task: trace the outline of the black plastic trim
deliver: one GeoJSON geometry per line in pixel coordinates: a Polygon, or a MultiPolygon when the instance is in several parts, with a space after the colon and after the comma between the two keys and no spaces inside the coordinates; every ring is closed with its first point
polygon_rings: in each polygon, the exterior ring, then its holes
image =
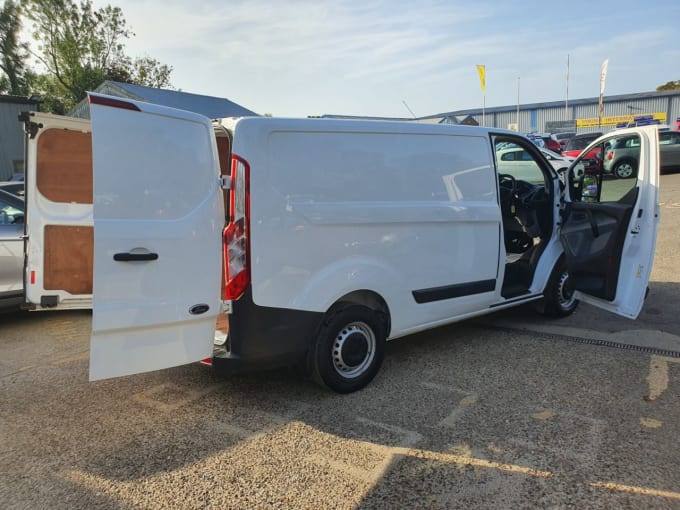
{"type": "Polygon", "coordinates": [[[229,352],[216,352],[213,361],[213,368],[230,371],[251,366],[258,368],[282,366],[301,359],[306,353],[322,322],[325,313],[282,308],[260,306],[254,303],[252,295],[252,288],[249,286],[241,298],[232,302],[232,312],[229,316],[229,335],[228,340],[229,352]]]}
{"type": "Polygon", "coordinates": [[[497,279],[489,279],[487,280],[477,281],[432,288],[411,291],[416,302],[420,304],[460,297],[494,291],[496,286],[497,279]]]}
{"type": "Polygon", "coordinates": [[[43,295],[40,299],[40,306],[44,308],[49,308],[56,307],[59,303],[59,297],[56,295],[43,295]]]}

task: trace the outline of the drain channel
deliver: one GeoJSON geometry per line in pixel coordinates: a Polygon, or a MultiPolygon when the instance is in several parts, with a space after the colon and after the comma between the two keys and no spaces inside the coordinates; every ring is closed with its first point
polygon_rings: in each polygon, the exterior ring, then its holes
{"type": "Polygon", "coordinates": [[[516,329],[505,327],[484,326],[483,329],[487,329],[507,332],[512,333],[536,334],[540,338],[549,340],[562,341],[606,347],[639,352],[649,354],[675,358],[680,358],[680,351],[671,350],[652,347],[635,345],[600,339],[585,338],[534,331],[526,329],[516,329]]]}

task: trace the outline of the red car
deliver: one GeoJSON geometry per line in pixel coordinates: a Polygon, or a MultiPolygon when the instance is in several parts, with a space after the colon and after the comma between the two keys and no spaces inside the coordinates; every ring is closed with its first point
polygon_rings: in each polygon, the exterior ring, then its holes
{"type": "MultiPolygon", "coordinates": [[[[562,155],[576,158],[580,156],[583,150],[592,142],[601,136],[602,132],[595,132],[576,135],[570,139],[562,152],[562,155]]],[[[583,162],[586,164],[585,172],[590,173],[600,173],[602,168],[602,156],[600,146],[596,146],[585,155],[583,162]]]]}
{"type": "MultiPolygon", "coordinates": [[[[574,136],[568,141],[562,153],[565,156],[577,158],[583,150],[592,142],[596,139],[603,135],[600,131],[593,133],[587,133],[574,136]]],[[[598,148],[595,148],[586,155],[587,158],[595,158],[598,148]]]]}

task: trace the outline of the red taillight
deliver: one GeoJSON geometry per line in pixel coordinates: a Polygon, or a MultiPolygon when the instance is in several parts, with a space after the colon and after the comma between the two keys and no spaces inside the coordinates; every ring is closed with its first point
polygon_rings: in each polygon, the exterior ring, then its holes
{"type": "Polygon", "coordinates": [[[232,185],[230,205],[231,211],[230,216],[231,220],[224,233],[224,257],[226,284],[225,299],[230,300],[236,300],[241,297],[250,283],[249,226],[250,205],[249,200],[249,165],[245,160],[233,154],[232,159],[232,185]]]}

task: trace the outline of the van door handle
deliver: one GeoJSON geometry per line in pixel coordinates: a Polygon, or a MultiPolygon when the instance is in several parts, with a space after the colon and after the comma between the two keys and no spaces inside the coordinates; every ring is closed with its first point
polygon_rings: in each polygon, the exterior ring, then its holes
{"type": "Polygon", "coordinates": [[[114,254],[113,259],[116,261],[153,261],[158,259],[158,253],[137,253],[123,252],[114,254]]]}

